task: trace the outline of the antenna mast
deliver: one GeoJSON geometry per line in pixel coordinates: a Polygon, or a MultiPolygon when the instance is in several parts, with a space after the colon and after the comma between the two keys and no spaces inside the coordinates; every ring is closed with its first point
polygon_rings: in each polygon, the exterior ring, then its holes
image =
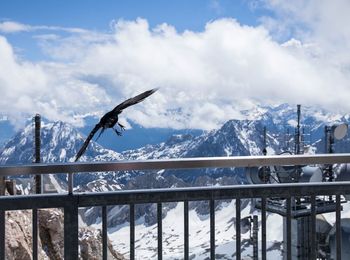
{"type": "Polygon", "coordinates": [[[300,126],[301,109],[301,105],[298,104],[297,107],[297,122],[296,135],[295,139],[296,137],[295,146],[295,154],[300,154],[300,145],[301,141],[300,126]]]}
{"type": "Polygon", "coordinates": [[[266,131],[266,126],[264,126],[263,131],[263,144],[264,146],[262,152],[265,157],[267,153],[267,148],[266,150],[267,146],[266,133],[267,129],[266,131]]]}

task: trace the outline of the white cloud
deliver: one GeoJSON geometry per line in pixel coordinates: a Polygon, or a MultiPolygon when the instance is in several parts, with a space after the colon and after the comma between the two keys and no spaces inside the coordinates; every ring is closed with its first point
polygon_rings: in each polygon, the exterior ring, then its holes
{"type": "Polygon", "coordinates": [[[23,124],[23,118],[36,113],[40,113],[44,116],[53,120],[63,120],[73,122],[72,114],[82,112],[86,110],[93,109],[100,104],[103,99],[109,100],[103,89],[99,88],[95,85],[75,79],[73,75],[74,71],[69,69],[69,65],[43,64],[37,64],[26,61],[19,60],[14,53],[12,47],[4,37],[0,36],[0,84],[1,90],[0,109],[3,114],[7,114],[12,121],[16,124],[23,124]]]}
{"type": "Polygon", "coordinates": [[[34,26],[17,22],[13,21],[3,21],[1,22],[0,23],[0,32],[5,33],[16,33],[23,32],[38,31],[42,30],[55,31],[63,31],[71,33],[87,33],[88,31],[84,29],[71,27],[52,26],[40,25],[38,26],[34,26]]]}
{"type": "Polygon", "coordinates": [[[268,23],[264,25],[274,34],[276,28],[282,36],[285,37],[293,33],[294,36],[305,42],[315,42],[323,48],[324,52],[328,52],[330,56],[340,52],[348,58],[347,53],[350,46],[350,30],[349,25],[350,2],[346,0],[335,0],[331,1],[325,0],[297,0],[293,1],[271,0],[262,0],[264,7],[269,9],[274,12],[274,16],[264,18],[268,23]]]}
{"type": "Polygon", "coordinates": [[[31,28],[30,26],[15,22],[11,21],[3,21],[5,22],[0,22],[0,32],[7,33],[13,33],[25,31],[29,31],[31,28]]]}
{"type": "MultiPolygon", "coordinates": [[[[154,29],[149,28],[147,21],[140,19],[132,22],[122,21],[116,24],[115,41],[111,41],[91,47],[79,62],[82,71],[94,75],[105,75],[121,88],[126,95],[132,95],[138,90],[158,86],[162,87],[156,98],[163,98],[154,109],[161,111],[181,109],[185,115],[191,115],[182,119],[176,118],[166,121],[170,117],[148,117],[148,121],[155,121],[153,125],[167,123],[174,127],[181,121],[182,125],[187,124],[191,127],[206,125],[212,127],[234,115],[227,106],[233,111],[243,105],[236,100],[252,99],[261,103],[278,102],[287,102],[336,107],[341,101],[347,109],[346,99],[348,76],[326,63],[319,64],[320,60],[310,56],[308,49],[311,45],[302,45],[302,51],[296,51],[291,44],[282,45],[272,40],[268,31],[262,27],[253,27],[243,26],[231,19],[222,19],[207,24],[205,31],[198,33],[187,31],[180,34],[172,27],[164,24],[154,29]],[[216,109],[207,109],[209,106],[216,109]],[[205,107],[207,112],[203,113],[205,107]]],[[[142,122],[141,118],[131,114],[131,118],[142,122]]]]}
{"type": "MultiPolygon", "coordinates": [[[[349,82],[350,59],[347,53],[342,56],[344,49],[350,42],[350,38],[343,36],[344,42],[339,46],[328,44],[341,51],[330,58],[330,53],[321,29],[316,29],[305,17],[303,25],[310,24],[308,31],[281,43],[275,40],[266,24],[256,27],[244,26],[232,19],[223,19],[210,22],[202,32],[187,31],[180,33],[172,26],[163,24],[151,29],[144,18],[133,21],[119,21],[112,23],[113,32],[104,34],[94,32],[74,33],[66,37],[51,34],[37,37],[43,49],[56,62],[36,64],[17,60],[12,48],[4,38],[0,42],[0,50],[9,62],[0,61],[0,67],[4,66],[5,72],[0,72],[0,82],[5,82],[7,101],[0,101],[0,108],[8,107],[14,111],[25,112],[31,111],[45,113],[51,118],[72,119],[71,115],[106,111],[112,108],[124,99],[151,88],[160,87],[159,91],[142,103],[127,109],[123,115],[128,120],[133,120],[147,127],[153,126],[181,128],[189,127],[208,129],[215,128],[226,120],[241,117],[239,111],[254,106],[254,103],[298,103],[336,109],[348,110],[350,106],[347,101],[350,97],[349,82]],[[41,93],[39,97],[33,93],[41,93]]],[[[285,26],[298,26],[293,22],[294,17],[290,14],[285,26]]],[[[275,9],[281,8],[276,0],[275,9]]],[[[339,39],[335,36],[331,39],[339,39]]]]}

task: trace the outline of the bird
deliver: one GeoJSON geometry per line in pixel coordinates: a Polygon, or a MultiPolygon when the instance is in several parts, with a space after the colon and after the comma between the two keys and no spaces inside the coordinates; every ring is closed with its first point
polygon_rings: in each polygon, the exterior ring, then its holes
{"type": "Polygon", "coordinates": [[[82,146],[76,156],[75,161],[76,163],[83,154],[87,148],[91,140],[94,136],[98,130],[102,129],[101,130],[96,140],[100,137],[103,132],[108,128],[112,128],[118,136],[122,136],[122,131],[126,130],[124,126],[118,122],[118,115],[121,114],[124,109],[128,107],[136,104],[142,101],[149,96],[158,90],[158,88],[155,88],[144,92],[134,97],[128,99],[118,105],[112,110],[106,113],[95,126],[90,133],[84,142],[82,146]],[[121,132],[114,128],[117,123],[121,130],[121,132]]]}

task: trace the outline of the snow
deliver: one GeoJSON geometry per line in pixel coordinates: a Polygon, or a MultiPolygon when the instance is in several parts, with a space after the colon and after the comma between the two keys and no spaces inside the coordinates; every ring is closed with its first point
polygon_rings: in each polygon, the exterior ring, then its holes
{"type": "Polygon", "coordinates": [[[63,147],[63,149],[61,149],[61,154],[60,152],[59,158],[61,161],[65,159],[66,157],[66,151],[63,147]]]}
{"type": "Polygon", "coordinates": [[[296,127],[297,125],[297,121],[294,119],[290,119],[292,120],[288,120],[288,125],[290,125],[292,127],[296,127]]]}
{"type": "MultiPolygon", "coordinates": [[[[176,207],[168,212],[162,223],[163,233],[163,259],[183,259],[184,249],[184,234],[183,203],[178,203],[176,207]]],[[[224,255],[226,259],[232,259],[235,253],[236,243],[236,238],[234,216],[235,218],[235,202],[233,199],[231,202],[224,204],[221,209],[216,211],[215,216],[215,232],[216,254],[224,255]]],[[[203,260],[209,258],[210,238],[210,219],[208,215],[198,215],[195,210],[189,210],[189,254],[194,259],[203,260]]],[[[153,259],[157,257],[157,225],[146,226],[142,220],[135,224],[135,255],[136,259],[153,259]]],[[[129,256],[129,244],[130,230],[129,225],[121,225],[116,228],[110,229],[108,234],[114,248],[127,257],[129,256]]],[[[267,216],[267,249],[274,245],[276,241],[282,241],[283,237],[283,226],[282,217],[275,214],[267,216]]],[[[267,252],[268,259],[282,259],[281,251],[277,250],[272,250],[267,252]]],[[[242,257],[243,259],[252,255],[252,246],[245,246],[242,241],[242,257]]],[[[241,218],[250,215],[250,207],[245,207],[241,213],[241,218]]],[[[241,241],[249,240],[249,232],[241,235],[241,241]]],[[[260,212],[256,212],[260,220],[260,212]]]]}
{"type": "Polygon", "coordinates": [[[60,193],[64,193],[65,191],[60,185],[57,180],[54,176],[53,174],[49,174],[48,176],[49,176],[50,181],[54,187],[57,192],[60,193]]]}

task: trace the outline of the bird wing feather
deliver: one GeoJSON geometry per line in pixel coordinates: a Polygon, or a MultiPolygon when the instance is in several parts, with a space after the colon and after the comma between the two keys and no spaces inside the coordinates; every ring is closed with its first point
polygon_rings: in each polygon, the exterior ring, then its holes
{"type": "Polygon", "coordinates": [[[92,130],[89,135],[84,142],[82,146],[78,152],[76,156],[75,162],[78,161],[78,160],[82,155],[85,151],[89,143],[95,134],[102,126],[99,122],[98,124],[96,124],[94,128],[92,130]]]}
{"type": "Polygon", "coordinates": [[[152,94],[157,91],[157,88],[156,88],[144,92],[134,97],[128,99],[116,106],[112,111],[114,113],[119,113],[124,109],[128,107],[138,103],[142,101],[146,98],[152,94]]]}

